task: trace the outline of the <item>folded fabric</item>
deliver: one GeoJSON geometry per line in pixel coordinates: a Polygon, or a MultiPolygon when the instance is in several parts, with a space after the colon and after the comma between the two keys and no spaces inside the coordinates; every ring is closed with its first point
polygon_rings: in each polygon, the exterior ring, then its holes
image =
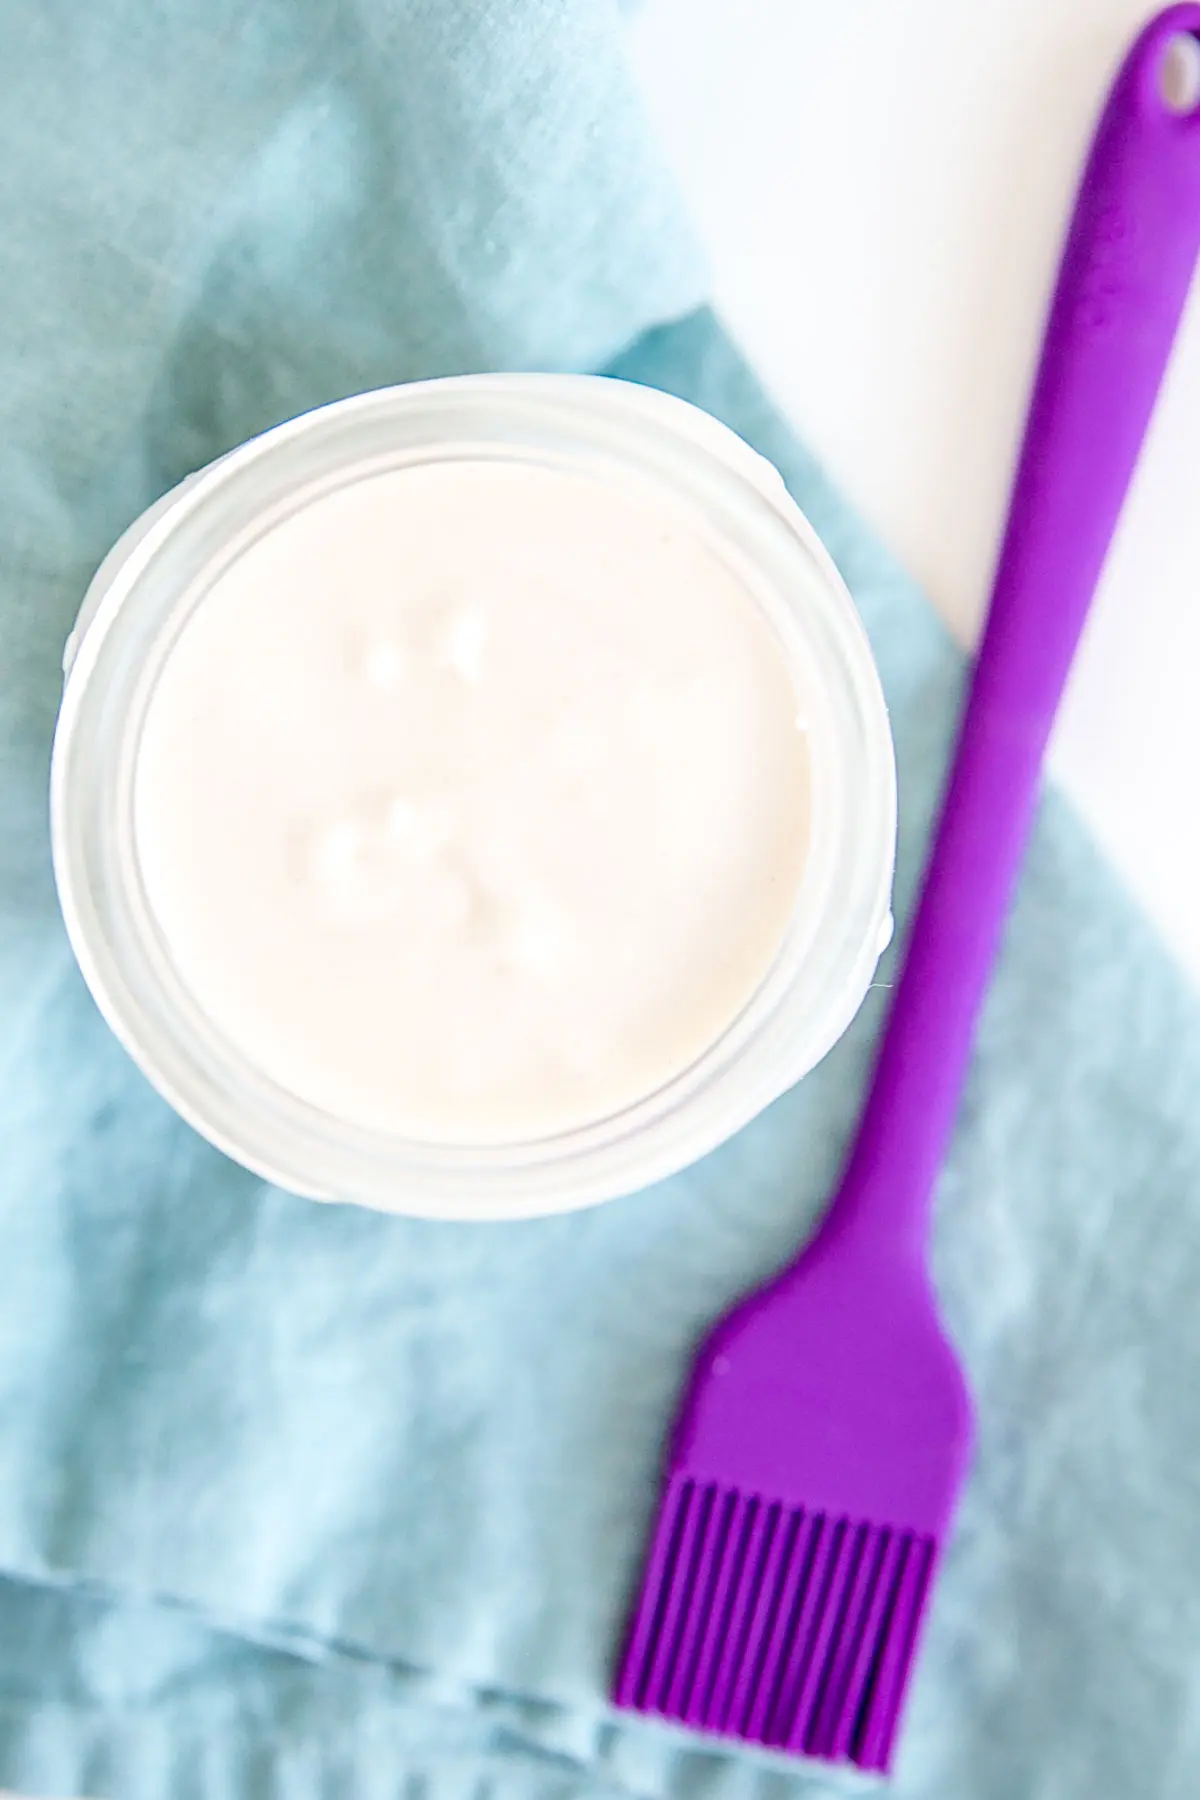
{"type": "MultiPolygon", "coordinates": [[[[44,785],[61,643],[91,567],[152,495],[253,429],[352,388],[460,367],[599,367],[684,394],[725,419],[777,462],[844,571],[871,633],[893,712],[903,797],[899,911],[909,902],[958,704],[960,661],[920,597],[827,485],[706,310],[693,249],[636,115],[607,6],[549,0],[132,5],[28,2],[0,13],[4,156],[0,638],[4,918],[0,970],[0,1783],[29,1793],[436,1800],[705,1795],[788,1800],[855,1789],[858,1779],[710,1743],[610,1711],[605,1686],[654,1497],[660,1442],[692,1343],[725,1303],[778,1265],[812,1226],[851,1128],[883,993],[821,1068],[728,1146],[660,1188],[584,1214],[497,1228],[431,1224],[306,1203],[260,1183],[197,1140],[148,1089],[98,1019],[67,952],[49,884],[44,785]]],[[[983,1442],[917,1683],[895,1791],[909,1799],[1183,1800],[1200,1786],[1200,1428],[1190,1398],[1200,1379],[1200,1010],[1065,806],[1051,798],[1037,832],[941,1199],[936,1263],[948,1316],[979,1392],[983,1442]]]]}

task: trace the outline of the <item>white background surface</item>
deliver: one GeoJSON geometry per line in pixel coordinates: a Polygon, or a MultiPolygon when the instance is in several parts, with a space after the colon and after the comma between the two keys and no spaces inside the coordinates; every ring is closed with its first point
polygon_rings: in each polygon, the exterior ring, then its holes
{"type": "MultiPolygon", "coordinates": [[[[1149,11],[1139,0],[646,0],[632,24],[633,49],[654,118],[713,259],[717,303],[780,403],[865,515],[913,570],[957,634],[969,639],[982,610],[1045,305],[1085,149],[1111,73],[1149,11]]],[[[1200,979],[1200,297],[1195,288],[1154,426],[1093,614],[1053,750],[1053,766],[1194,977],[1200,979]]]]}

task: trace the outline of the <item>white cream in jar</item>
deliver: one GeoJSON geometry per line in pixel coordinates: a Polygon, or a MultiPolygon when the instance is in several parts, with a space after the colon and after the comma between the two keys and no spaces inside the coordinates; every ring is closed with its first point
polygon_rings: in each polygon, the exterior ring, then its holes
{"type": "Polygon", "coordinates": [[[533,464],[464,459],[381,473],[313,500],[255,541],[215,582],[168,654],[145,715],[134,785],[134,839],[149,903],[182,981],[240,1054],[295,1095],[347,1121],[425,1141],[472,1145],[527,1140],[585,1125],[629,1105],[683,1070],[718,1037],[768,971],[792,914],[808,843],[807,749],[794,676],[754,596],[679,512],[606,480],[533,464]]]}
{"type": "Polygon", "coordinates": [[[771,469],[715,421],[668,397],[591,377],[465,377],[365,395],[281,426],[192,478],[129,531],[95,579],[72,642],[51,785],[56,869],[71,941],[104,1013],[147,1075],[193,1124],[247,1165],[303,1193],[441,1216],[506,1217],[586,1204],[666,1175],[721,1140],[811,1067],[857,1010],[888,934],[895,795],[886,713],[864,635],[833,567],[771,469]]]}

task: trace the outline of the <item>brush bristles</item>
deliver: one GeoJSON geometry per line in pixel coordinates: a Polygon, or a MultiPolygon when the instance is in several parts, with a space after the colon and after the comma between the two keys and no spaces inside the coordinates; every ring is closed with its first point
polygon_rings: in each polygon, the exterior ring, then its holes
{"type": "Polygon", "coordinates": [[[934,1559],[933,1538],[798,1508],[675,1476],[665,1495],[616,1692],[617,1704],[673,1718],[697,1729],[877,1770],[887,1768],[934,1559]]]}

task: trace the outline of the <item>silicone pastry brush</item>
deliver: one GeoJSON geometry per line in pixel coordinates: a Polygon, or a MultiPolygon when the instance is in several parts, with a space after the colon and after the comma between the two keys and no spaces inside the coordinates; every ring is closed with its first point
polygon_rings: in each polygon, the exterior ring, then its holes
{"type": "Polygon", "coordinates": [[[1053,298],[983,639],[907,953],[855,1143],[820,1231],[791,1267],[722,1321],[701,1349],[672,1437],[662,1503],[615,1693],[618,1704],[782,1750],[888,1768],[921,1629],[968,1462],[973,1414],[964,1380],[941,1326],[926,1262],[931,1198],[951,1134],[974,1030],[1033,816],[1044,748],[1150,415],[1200,245],[1200,113],[1174,111],[1161,96],[1164,59],[1176,34],[1200,35],[1200,5],[1173,6],[1145,28],[1116,78],[1084,174],[1053,298]]]}

